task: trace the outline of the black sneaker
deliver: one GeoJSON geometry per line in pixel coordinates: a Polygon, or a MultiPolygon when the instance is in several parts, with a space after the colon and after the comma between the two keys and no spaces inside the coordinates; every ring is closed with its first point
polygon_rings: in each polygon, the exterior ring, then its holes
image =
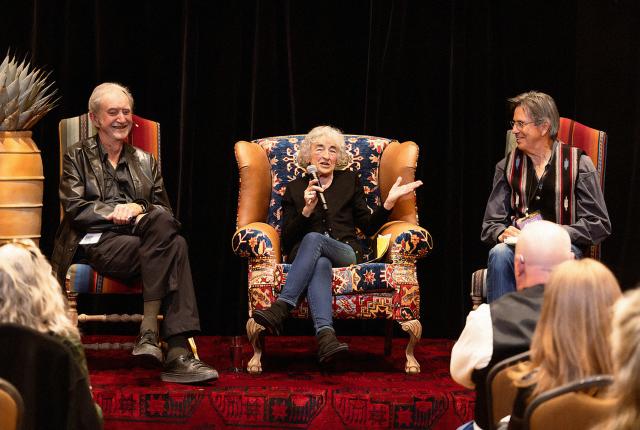
{"type": "Polygon", "coordinates": [[[161,364],[163,360],[162,352],[159,346],[158,334],[150,330],[146,330],[138,336],[136,343],[132,351],[132,355],[136,356],[149,357],[154,359],[161,364]]]}
{"type": "Polygon", "coordinates": [[[165,382],[169,382],[185,384],[196,384],[218,379],[218,373],[215,369],[203,362],[195,358],[192,353],[185,355],[181,355],[164,365],[164,370],[161,374],[161,380],[165,382]]]}

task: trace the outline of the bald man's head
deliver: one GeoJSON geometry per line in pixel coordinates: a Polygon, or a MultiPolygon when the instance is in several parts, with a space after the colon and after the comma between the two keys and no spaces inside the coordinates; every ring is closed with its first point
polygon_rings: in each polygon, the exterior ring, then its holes
{"type": "Polygon", "coordinates": [[[552,269],[559,264],[567,260],[573,259],[574,255],[571,250],[571,242],[567,231],[559,225],[548,221],[538,221],[529,224],[524,228],[518,238],[515,250],[515,258],[514,265],[516,277],[516,285],[518,290],[546,282],[552,269]]]}

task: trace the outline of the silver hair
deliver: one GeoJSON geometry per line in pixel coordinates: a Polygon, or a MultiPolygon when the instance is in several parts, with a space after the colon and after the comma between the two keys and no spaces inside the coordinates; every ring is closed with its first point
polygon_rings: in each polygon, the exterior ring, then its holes
{"type": "Polygon", "coordinates": [[[10,243],[0,246],[0,323],[12,323],[22,325],[43,333],[52,333],[68,339],[80,340],[80,335],[77,327],[68,316],[66,302],[59,283],[52,274],[52,267],[36,245],[30,240],[24,240],[17,243],[10,243]]]}
{"type": "Polygon", "coordinates": [[[114,89],[121,91],[128,97],[131,109],[133,110],[134,102],[133,96],[128,88],[118,83],[111,82],[107,82],[99,85],[95,87],[89,99],[88,104],[89,113],[90,112],[97,114],[99,110],[101,98],[108,92],[114,89]]]}
{"type": "Polygon", "coordinates": [[[617,398],[617,409],[609,421],[602,428],[619,430],[637,429],[640,424],[640,388],[638,384],[638,378],[640,378],[640,344],[636,341],[640,335],[640,288],[625,292],[624,297],[617,302],[614,308],[611,339],[615,378],[611,395],[617,398]]]}
{"type": "Polygon", "coordinates": [[[530,91],[518,95],[512,98],[508,99],[514,109],[519,106],[523,108],[528,115],[532,118],[536,125],[546,122],[549,124],[549,132],[551,139],[555,140],[558,134],[560,119],[556,103],[552,97],[544,93],[536,91],[530,91]]]}
{"type": "Polygon", "coordinates": [[[318,126],[310,130],[300,145],[300,146],[297,156],[297,164],[305,169],[310,164],[311,156],[311,148],[313,144],[317,142],[322,138],[327,138],[337,145],[338,153],[336,164],[336,169],[341,170],[345,169],[350,163],[350,156],[346,150],[345,145],[344,137],[342,133],[339,129],[326,125],[322,126],[318,126]]]}

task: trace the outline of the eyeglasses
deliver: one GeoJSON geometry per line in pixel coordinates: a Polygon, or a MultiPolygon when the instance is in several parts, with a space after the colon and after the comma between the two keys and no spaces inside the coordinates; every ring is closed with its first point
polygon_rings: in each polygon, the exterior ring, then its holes
{"type": "Polygon", "coordinates": [[[517,130],[522,130],[525,126],[529,124],[536,123],[536,121],[525,122],[521,121],[516,121],[511,120],[509,123],[512,129],[515,126],[517,130]]]}

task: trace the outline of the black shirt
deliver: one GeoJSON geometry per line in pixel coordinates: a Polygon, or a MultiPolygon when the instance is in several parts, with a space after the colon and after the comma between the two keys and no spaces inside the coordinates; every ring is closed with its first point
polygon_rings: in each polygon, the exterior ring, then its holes
{"type": "Polygon", "coordinates": [[[356,235],[356,227],[360,228],[367,236],[373,235],[386,221],[391,212],[380,206],[372,213],[365,201],[364,192],[356,173],[351,171],[334,171],[332,183],[324,192],[328,210],[323,210],[320,200],[309,218],[302,215],[302,210],[305,206],[304,191],[308,186],[309,178],[305,177],[296,179],[288,184],[282,201],[283,213],[283,223],[282,240],[284,252],[288,257],[288,261],[292,262],[295,257],[300,242],[307,233],[312,232],[327,233],[333,238],[349,245],[353,248],[358,262],[362,262],[366,252],[362,247],[356,235]]]}
{"type": "Polygon", "coordinates": [[[104,150],[101,143],[98,141],[98,151],[103,168],[105,185],[105,192],[103,202],[109,204],[115,205],[129,203],[134,201],[134,189],[132,177],[125,157],[121,155],[114,169],[108,158],[108,154],[104,150]]]}

